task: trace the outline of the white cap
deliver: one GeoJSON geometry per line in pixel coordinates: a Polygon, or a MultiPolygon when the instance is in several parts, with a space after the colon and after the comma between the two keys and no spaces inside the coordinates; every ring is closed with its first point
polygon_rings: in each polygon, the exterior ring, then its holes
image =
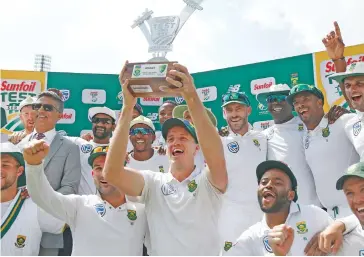
{"type": "Polygon", "coordinates": [[[19,113],[23,107],[31,105],[36,102],[37,99],[34,97],[28,96],[22,101],[21,101],[18,107],[19,113]]]}
{"type": "Polygon", "coordinates": [[[144,124],[148,126],[154,131],[155,131],[155,127],[151,119],[148,118],[144,116],[141,115],[139,116],[133,120],[132,120],[130,124],[130,129],[133,126],[137,124],[144,124]]]}
{"type": "Polygon", "coordinates": [[[89,109],[88,116],[89,121],[91,121],[93,117],[97,114],[104,114],[109,116],[114,119],[115,122],[116,120],[116,116],[115,111],[110,109],[111,108],[105,107],[93,107],[89,109]]]}
{"type": "Polygon", "coordinates": [[[286,94],[288,95],[290,91],[290,87],[286,84],[274,84],[276,85],[272,85],[269,89],[269,91],[261,93],[256,96],[257,101],[262,104],[264,104],[266,101],[266,99],[269,95],[279,93],[286,94]]]}
{"type": "Polygon", "coordinates": [[[336,73],[328,77],[333,79],[339,83],[343,83],[346,78],[349,77],[360,76],[364,76],[364,62],[354,62],[347,67],[346,72],[336,73]]]}

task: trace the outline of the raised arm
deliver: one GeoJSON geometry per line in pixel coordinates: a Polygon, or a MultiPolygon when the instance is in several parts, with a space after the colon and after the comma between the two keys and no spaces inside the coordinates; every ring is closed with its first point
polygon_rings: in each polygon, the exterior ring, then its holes
{"type": "Polygon", "coordinates": [[[161,88],[165,91],[176,92],[180,92],[184,98],[188,106],[193,122],[195,126],[199,143],[209,170],[209,180],[214,186],[222,192],[226,191],[227,181],[227,174],[223,148],[220,136],[211,122],[199,97],[196,90],[192,76],[188,72],[187,68],[179,64],[174,64],[175,69],[170,71],[170,75],[175,76],[181,80],[177,80],[167,76],[167,81],[179,89],[161,88]]]}
{"type": "MultiPolygon", "coordinates": [[[[324,44],[329,57],[330,58],[331,58],[335,65],[335,70],[337,73],[340,72],[345,72],[347,66],[344,54],[345,46],[344,42],[343,41],[341,33],[340,28],[337,22],[334,22],[335,31],[331,31],[326,37],[322,39],[323,44],[324,44]]],[[[346,94],[345,91],[343,84],[340,84],[340,88],[343,94],[345,99],[351,108],[353,109],[351,103],[346,94]]]]}
{"type": "Polygon", "coordinates": [[[24,149],[23,155],[26,163],[25,171],[26,170],[27,189],[33,201],[40,207],[48,213],[57,218],[71,225],[76,217],[77,198],[81,196],[73,195],[64,195],[53,190],[48,181],[44,173],[43,165],[43,161],[49,150],[49,146],[42,140],[33,140],[24,149]]]}
{"type": "MultiPolygon", "coordinates": [[[[141,173],[132,169],[124,167],[125,160],[127,152],[127,147],[129,139],[129,128],[132,117],[133,109],[137,99],[133,97],[127,88],[128,84],[128,80],[126,81],[121,81],[123,94],[123,107],[111,141],[106,159],[105,166],[103,170],[103,175],[107,182],[118,188],[121,191],[130,196],[140,196],[144,187],[144,179],[141,173]]],[[[119,78],[121,78],[126,66],[124,66],[119,78]]]]}

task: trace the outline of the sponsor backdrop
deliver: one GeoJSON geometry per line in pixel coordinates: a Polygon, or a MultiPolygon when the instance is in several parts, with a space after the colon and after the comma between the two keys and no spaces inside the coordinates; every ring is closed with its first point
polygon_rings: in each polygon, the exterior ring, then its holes
{"type": "Polygon", "coordinates": [[[0,82],[1,86],[0,90],[1,100],[1,134],[10,134],[16,131],[20,131],[24,129],[21,123],[18,113],[18,104],[28,96],[35,96],[46,88],[47,81],[47,74],[44,72],[20,71],[0,70],[0,82]]]}
{"type": "MultiPolygon", "coordinates": [[[[198,93],[205,106],[213,111],[217,118],[219,128],[226,125],[222,115],[221,104],[221,96],[228,92],[246,92],[252,104],[252,113],[248,121],[257,129],[264,129],[272,125],[272,119],[265,106],[256,100],[256,94],[269,90],[270,86],[276,83],[285,83],[290,86],[300,83],[316,84],[324,93],[326,99],[325,106],[326,112],[331,104],[340,104],[346,106],[338,85],[326,78],[334,72],[334,66],[324,51],[316,53],[235,67],[198,73],[193,74],[198,93]]],[[[107,106],[119,113],[122,106],[122,100],[118,79],[118,75],[63,73],[50,72],[47,74],[40,72],[8,71],[1,71],[2,123],[2,133],[9,133],[20,130],[19,122],[12,121],[17,118],[16,107],[27,94],[36,94],[46,87],[61,89],[65,103],[65,110],[62,118],[57,126],[57,130],[65,130],[69,135],[76,136],[90,131],[91,125],[88,119],[88,109],[95,106],[107,106]]],[[[158,108],[166,99],[155,97],[137,99],[138,103],[142,106],[145,116],[149,117],[154,122],[157,129],[159,129],[158,114],[158,108]]],[[[364,61],[364,44],[346,48],[347,62],[364,61]]],[[[174,97],[167,100],[173,100],[180,104],[185,104],[182,97],[174,97]]]]}

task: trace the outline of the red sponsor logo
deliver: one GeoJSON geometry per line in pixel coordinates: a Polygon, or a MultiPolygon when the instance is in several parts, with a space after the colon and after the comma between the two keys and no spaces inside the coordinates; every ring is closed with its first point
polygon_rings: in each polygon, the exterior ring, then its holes
{"type": "Polygon", "coordinates": [[[266,89],[271,87],[273,84],[273,82],[268,82],[270,83],[259,84],[255,84],[254,86],[254,90],[266,89]]]}
{"type": "Polygon", "coordinates": [[[262,122],[261,124],[261,128],[264,129],[268,128],[269,126],[270,128],[270,123],[268,122],[262,122]]]}
{"type": "Polygon", "coordinates": [[[160,101],[160,97],[144,97],[143,99],[144,101],[155,102],[159,102],[160,101]]]}
{"type": "Polygon", "coordinates": [[[73,114],[71,113],[62,113],[61,119],[72,119],[73,114]]]}
{"type": "MultiPolygon", "coordinates": [[[[349,57],[346,61],[347,65],[348,66],[353,63],[358,62],[364,62],[364,55],[361,56],[360,55],[358,59],[354,59],[353,57],[349,57]]],[[[335,72],[335,65],[333,61],[329,61],[326,63],[326,67],[325,72],[328,73],[335,72]]]]}
{"type": "Polygon", "coordinates": [[[20,83],[10,83],[6,80],[3,80],[1,84],[1,91],[18,91],[33,92],[35,89],[37,82],[33,81],[34,82],[29,82],[23,81],[20,83]]]}

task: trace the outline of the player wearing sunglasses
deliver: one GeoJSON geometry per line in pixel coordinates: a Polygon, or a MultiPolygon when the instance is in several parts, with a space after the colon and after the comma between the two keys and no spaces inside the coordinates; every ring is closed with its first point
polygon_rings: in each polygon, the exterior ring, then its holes
{"type": "MultiPolygon", "coordinates": [[[[120,81],[122,85],[124,103],[121,115],[112,141],[103,172],[106,180],[120,190],[131,196],[140,196],[140,201],[146,204],[145,205],[151,240],[151,255],[217,255],[219,251],[219,237],[217,223],[219,217],[222,194],[227,188],[227,175],[223,149],[219,135],[211,122],[197,93],[193,80],[186,67],[179,64],[173,64],[173,69],[169,71],[166,81],[176,88],[161,87],[162,90],[173,95],[180,94],[185,99],[190,111],[194,125],[185,120],[173,118],[164,122],[162,129],[162,135],[166,140],[167,152],[170,162],[170,168],[168,173],[162,173],[148,170],[140,171],[124,167],[125,157],[133,108],[137,99],[132,96],[128,89],[128,81],[120,81]],[[199,147],[198,141],[205,157],[208,169],[203,170],[195,169],[194,156],[199,147]]],[[[122,79],[126,65],[120,75],[122,79]]]]}
{"type": "Polygon", "coordinates": [[[157,150],[152,147],[156,137],[155,132],[155,128],[153,122],[148,118],[141,115],[136,118],[130,123],[130,131],[129,135],[130,141],[133,146],[133,150],[129,153],[127,162],[127,166],[137,170],[150,170],[164,173],[169,171],[169,161],[167,155],[160,155],[157,150]]]}

